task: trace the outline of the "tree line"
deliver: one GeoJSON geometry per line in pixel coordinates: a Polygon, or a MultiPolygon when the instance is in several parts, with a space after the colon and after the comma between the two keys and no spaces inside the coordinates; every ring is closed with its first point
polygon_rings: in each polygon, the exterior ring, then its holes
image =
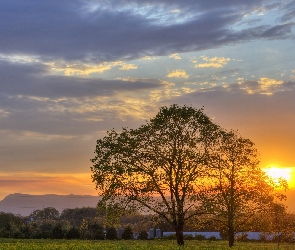
{"type": "MultiPolygon", "coordinates": [[[[64,238],[69,239],[86,239],[90,240],[117,239],[116,227],[112,226],[105,227],[103,217],[99,216],[98,217],[97,208],[87,207],[71,209],[64,209],[61,213],[56,209],[52,207],[48,207],[41,210],[35,210],[28,216],[22,216],[9,213],[0,212],[0,237],[7,238],[28,238],[39,239],[43,238],[60,239],[64,238]]],[[[122,226],[129,229],[120,237],[127,239],[132,238],[133,232],[128,222],[133,222],[138,221],[138,216],[133,216],[129,218],[122,218],[122,226]]]]}
{"type": "MultiPolygon", "coordinates": [[[[74,239],[97,240],[133,239],[144,240],[148,239],[148,233],[150,228],[160,228],[162,232],[170,232],[174,229],[168,224],[166,220],[158,216],[149,214],[143,214],[127,211],[121,214],[122,216],[113,224],[106,224],[106,214],[101,214],[97,208],[87,207],[71,209],[65,209],[61,213],[56,209],[52,207],[48,207],[41,210],[36,210],[28,216],[22,216],[9,213],[0,212],[0,237],[6,238],[35,239],[47,238],[52,239],[74,239]],[[116,231],[120,228],[121,234],[116,231]]],[[[281,205],[275,204],[272,208],[265,213],[261,213],[254,216],[243,229],[243,231],[250,231],[261,232],[260,237],[260,241],[290,242],[294,242],[295,222],[295,215],[287,213],[286,208],[281,205]]],[[[228,233],[217,218],[210,218],[206,215],[201,215],[197,224],[193,217],[185,224],[184,231],[189,232],[201,232],[212,231],[219,232],[222,239],[228,240],[228,233]]],[[[204,236],[198,234],[194,237],[188,235],[184,235],[184,239],[206,240],[204,236]]],[[[236,237],[239,240],[247,240],[245,233],[236,237]]],[[[170,235],[166,239],[176,239],[176,236],[170,235]]]]}

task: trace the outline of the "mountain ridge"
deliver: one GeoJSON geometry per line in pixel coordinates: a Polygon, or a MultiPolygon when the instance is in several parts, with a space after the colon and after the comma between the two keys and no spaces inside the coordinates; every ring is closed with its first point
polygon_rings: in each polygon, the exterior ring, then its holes
{"type": "Polygon", "coordinates": [[[30,215],[34,211],[43,209],[47,207],[52,207],[56,208],[60,212],[67,208],[96,207],[99,200],[99,196],[85,195],[77,195],[71,194],[67,195],[49,194],[35,195],[19,193],[15,193],[7,195],[4,199],[0,201],[0,212],[18,214],[22,216],[26,216],[30,215]]]}

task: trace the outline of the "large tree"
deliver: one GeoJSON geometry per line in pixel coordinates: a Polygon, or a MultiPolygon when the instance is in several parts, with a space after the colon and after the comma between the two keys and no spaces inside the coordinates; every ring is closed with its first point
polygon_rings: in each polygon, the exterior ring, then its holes
{"type": "Polygon", "coordinates": [[[198,201],[198,193],[203,185],[203,181],[208,172],[207,166],[210,154],[209,149],[220,131],[219,127],[213,123],[203,112],[203,110],[185,106],[173,105],[169,107],[163,107],[155,117],[137,129],[131,129],[125,128],[119,133],[114,130],[109,131],[105,137],[97,141],[95,156],[92,160],[93,165],[91,169],[93,173],[92,177],[100,194],[103,198],[102,204],[116,204],[121,206],[142,208],[154,213],[165,219],[175,230],[178,244],[184,245],[183,230],[185,221],[204,212],[198,201]]]}
{"type": "MultiPolygon", "coordinates": [[[[199,195],[203,205],[209,213],[213,214],[215,219],[221,223],[221,228],[228,238],[230,248],[234,245],[235,233],[241,231],[245,230],[247,224],[254,215],[262,212],[268,208],[274,201],[276,197],[275,190],[275,183],[263,172],[259,166],[258,154],[253,142],[248,139],[241,137],[237,132],[233,131],[228,132],[223,131],[212,147],[210,161],[210,180],[204,191],[199,195]]],[[[279,185],[286,187],[286,183],[282,181],[279,185]]]]}

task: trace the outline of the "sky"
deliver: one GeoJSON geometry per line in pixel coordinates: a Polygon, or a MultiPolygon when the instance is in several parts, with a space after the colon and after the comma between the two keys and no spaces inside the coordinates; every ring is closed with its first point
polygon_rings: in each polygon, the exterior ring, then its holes
{"type": "MultiPolygon", "coordinates": [[[[242,136],[251,139],[259,150],[262,168],[277,167],[288,168],[291,174],[289,197],[295,197],[295,156],[295,1],[291,0],[134,0],[1,0],[0,6],[0,200],[10,193],[47,194],[98,194],[91,180],[90,159],[94,157],[96,141],[106,135],[106,131],[114,128],[119,131],[123,127],[136,128],[157,114],[160,107],[176,104],[201,108],[216,123],[226,129],[238,130],[242,136]]],[[[292,208],[292,198],[289,204],[292,208]]]]}

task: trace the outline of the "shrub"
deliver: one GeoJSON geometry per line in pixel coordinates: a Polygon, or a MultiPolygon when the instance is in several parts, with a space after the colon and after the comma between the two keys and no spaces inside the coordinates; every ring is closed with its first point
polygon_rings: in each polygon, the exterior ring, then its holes
{"type": "Polygon", "coordinates": [[[144,230],[145,231],[141,231],[138,236],[138,239],[141,240],[147,240],[148,238],[148,233],[144,230]]]}
{"type": "Polygon", "coordinates": [[[133,234],[133,232],[130,226],[126,227],[128,228],[125,228],[124,232],[122,234],[122,239],[127,240],[134,239],[133,234]]]}
{"type": "Polygon", "coordinates": [[[90,224],[88,228],[89,234],[90,239],[95,240],[104,240],[105,237],[104,234],[103,226],[97,223],[92,223],[94,224],[90,224]]]}
{"type": "Polygon", "coordinates": [[[195,239],[201,241],[206,240],[206,237],[204,235],[196,234],[195,237],[195,239]]]}
{"type": "Polygon", "coordinates": [[[176,234],[172,233],[173,234],[169,234],[163,237],[165,239],[171,240],[175,240],[176,238],[176,234]]]}
{"type": "Polygon", "coordinates": [[[211,236],[207,239],[210,241],[217,241],[218,240],[216,236],[211,236]]]}
{"type": "Polygon", "coordinates": [[[238,234],[236,237],[236,241],[243,242],[248,241],[248,237],[247,239],[248,235],[247,233],[240,233],[242,234],[238,234]]]}
{"type": "Polygon", "coordinates": [[[192,234],[184,234],[184,240],[193,240],[194,238],[192,234]]]}
{"type": "Polygon", "coordinates": [[[60,224],[57,224],[52,228],[51,233],[51,238],[56,239],[62,239],[64,236],[64,232],[63,234],[62,228],[60,224]]]}
{"type": "Polygon", "coordinates": [[[75,227],[71,227],[67,233],[66,234],[66,238],[69,239],[79,239],[80,237],[80,233],[79,229],[75,227]]]}
{"type": "Polygon", "coordinates": [[[117,239],[117,232],[115,228],[113,227],[109,227],[106,232],[106,239],[111,240],[117,239]]]}

